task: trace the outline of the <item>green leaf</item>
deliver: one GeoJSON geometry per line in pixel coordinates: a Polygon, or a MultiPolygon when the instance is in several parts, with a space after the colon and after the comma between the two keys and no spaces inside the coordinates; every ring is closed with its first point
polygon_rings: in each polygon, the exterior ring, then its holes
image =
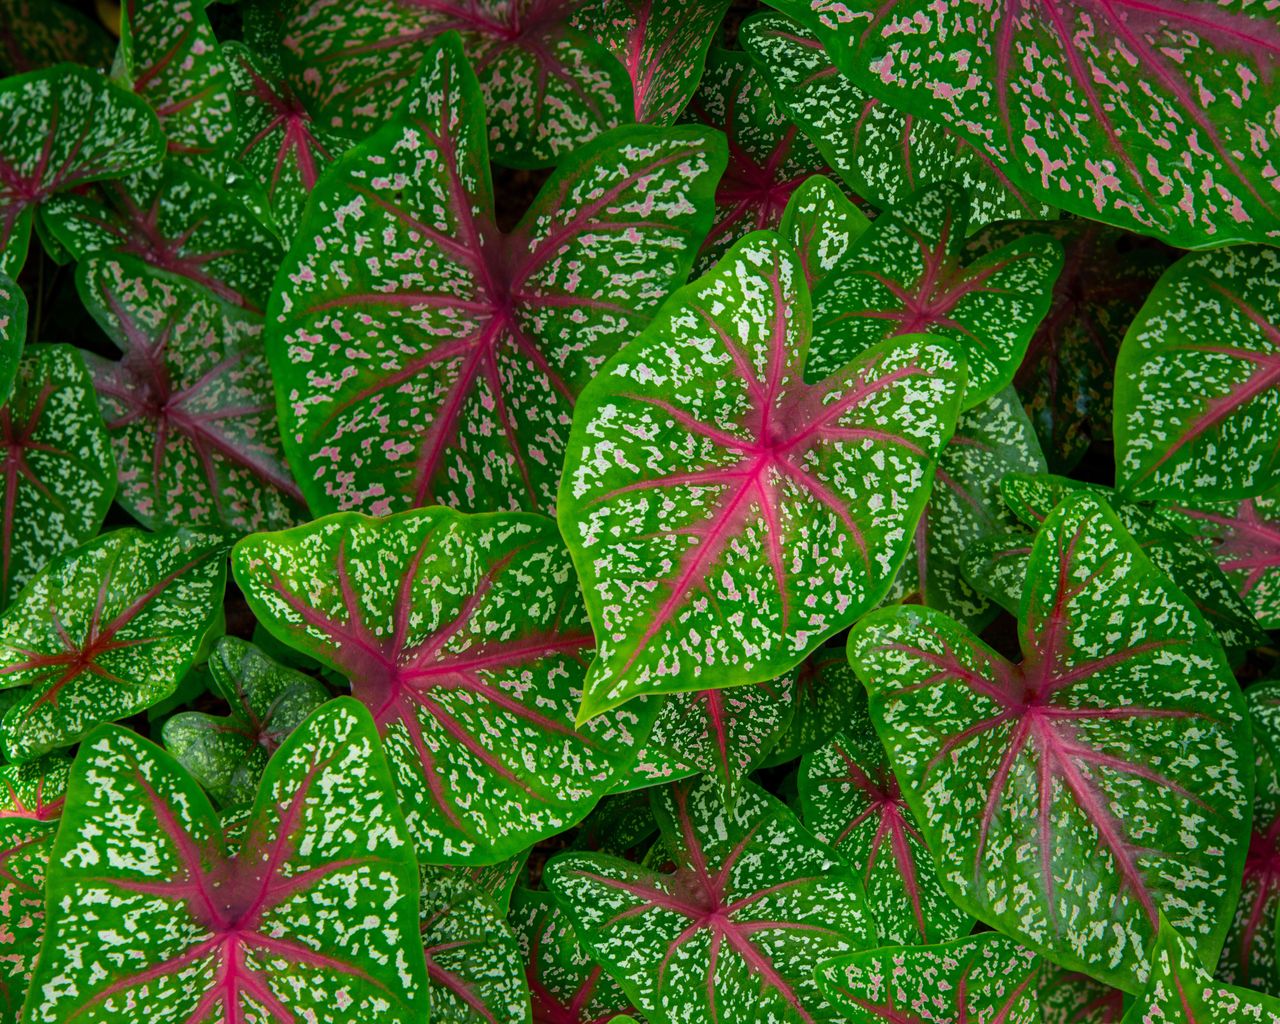
{"type": "Polygon", "coordinates": [[[27,334],[28,306],[24,292],[12,278],[0,272],[0,404],[7,402],[12,392],[27,334]]]}
{"type": "Polygon", "coordinates": [[[964,242],[969,214],[967,197],[959,185],[941,184],[917,193],[902,205],[877,219],[851,248],[848,256],[813,289],[814,337],[805,374],[811,381],[831,374],[878,341],[895,335],[926,333],[954,340],[965,354],[970,370],[963,404],[970,408],[1010,384],[1035,330],[1049,307],[1052,287],[1062,263],[1061,249],[1048,237],[1029,237],[973,262],[965,260],[964,242]]]}
{"type": "Polygon", "coordinates": [[[888,588],[928,495],[935,458],[953,429],[964,367],[946,343],[929,338],[901,338],[876,347],[826,381],[810,386],[801,379],[810,327],[809,299],[796,255],[773,234],[759,233],[740,241],[713,272],[675,293],[658,319],[587,386],[577,408],[560,497],[559,521],[579,571],[598,642],[580,720],[641,695],[737,685],[778,677],[881,598],[888,588]]]}
{"type": "Polygon", "coordinates": [[[451,871],[466,879],[469,884],[492,899],[504,918],[509,913],[512,896],[517,882],[523,873],[529,852],[526,850],[510,858],[488,865],[476,865],[452,868],[434,867],[435,871],[451,871]]]}
{"type": "Polygon", "coordinates": [[[835,1020],[837,1015],[813,982],[818,963],[875,944],[875,930],[858,881],[803,830],[782,803],[748,783],[731,809],[721,802],[716,781],[703,778],[655,790],[654,806],[677,868],[662,875],[636,864],[603,855],[563,854],[548,861],[543,880],[561,902],[582,941],[653,1024],[746,1021],[768,1024],[835,1020]]]}
{"type": "Polygon", "coordinates": [[[160,1010],[176,1021],[307,1020],[327,1024],[357,1020],[417,1024],[427,1019],[427,979],[418,938],[418,871],[370,717],[356,702],[342,698],[313,715],[272,757],[251,814],[229,834],[194,780],[162,750],[119,727],[103,727],[84,743],[77,758],[49,871],[47,932],[23,1019],[30,1024],[100,1024],[150,1020],[160,1010]]]}
{"type": "Polygon", "coordinates": [[[838,1006],[847,1010],[849,1024],[875,1024],[882,1021],[905,1024],[927,1020],[932,1024],[967,1024],[972,1021],[999,1024],[1040,1024],[1041,1016],[1036,997],[1041,963],[1036,955],[1000,934],[988,933],[933,946],[874,950],[839,959],[820,967],[817,981],[826,995],[838,1006]]]}
{"type": "Polygon", "coordinates": [[[251,803],[269,757],[304,719],[329,698],[329,692],[316,680],[274,662],[249,642],[228,636],[218,640],[208,661],[213,692],[229,705],[229,715],[215,716],[196,711],[184,711],[168,719],[162,728],[165,747],[219,805],[227,806],[251,803]]]}
{"type": "Polygon", "coordinates": [[[112,531],[56,560],[30,581],[0,618],[0,687],[22,687],[21,696],[5,712],[0,728],[8,759],[21,762],[82,739],[97,725],[139,712],[171,693],[196,656],[220,609],[225,579],[226,537],[208,530],[175,530],[154,534],[128,529],[112,531]]]}
{"type": "Polygon", "coordinates": [[[706,130],[627,128],[591,142],[554,173],[515,230],[505,235],[496,228],[479,90],[454,38],[446,36],[389,126],[342,157],[318,183],[279,282],[268,325],[268,350],[277,384],[286,450],[314,513],[355,509],[379,515],[432,503],[473,511],[520,507],[548,510],[553,507],[574,401],[601,363],[641,330],[671,287],[684,279],[710,217],[711,189],[724,160],[722,143],[706,130]]]}
{"type": "Polygon", "coordinates": [[[14,278],[25,262],[34,210],[55,194],[95,180],[120,176],[161,159],[165,142],[157,120],[145,103],[87,68],[66,64],[0,80],[0,272],[14,278]]]}
{"type": "Polygon", "coordinates": [[[1038,987],[1038,996],[1044,1024],[1119,1024],[1124,1012],[1124,995],[1120,990],[1108,987],[1083,974],[1053,967],[1046,963],[1038,987]]]}
{"type": "Polygon", "coordinates": [[[806,179],[796,188],[786,206],[778,230],[780,235],[791,243],[798,255],[806,283],[812,293],[829,276],[836,272],[853,250],[857,241],[872,223],[829,178],[816,175],[806,179]]]}
{"type": "Polygon", "coordinates": [[[1280,255],[1274,249],[1251,246],[1187,256],[1163,275],[1126,334],[1116,364],[1115,431],[1118,488],[1132,497],[1195,502],[1255,497],[1280,483],[1280,255]]]}
{"type": "Polygon", "coordinates": [[[0,514],[0,609],[6,608],[22,588],[51,561],[96,536],[115,493],[116,471],[109,440],[81,355],[68,345],[37,345],[28,347],[19,364],[14,392],[0,411],[0,450],[7,456],[0,466],[4,509],[0,514]]]}
{"type": "Polygon", "coordinates": [[[801,664],[795,675],[794,700],[795,710],[788,727],[765,762],[766,766],[790,761],[825,744],[856,718],[859,710],[865,708],[865,691],[849,663],[842,644],[838,647],[819,648],[801,664]]]}
{"type": "Polygon", "coordinates": [[[1253,756],[1242,699],[1217,639],[1186,597],[1149,561],[1112,511],[1091,494],[1077,494],[1050,513],[1035,540],[1018,620],[1023,661],[1010,663],[955,622],[930,609],[896,608],[871,614],[850,632],[850,658],[870,695],[871,715],[929,847],[937,856],[944,887],[963,909],[1061,964],[1131,992],[1141,984],[1161,911],[1190,937],[1205,964],[1216,963],[1236,898],[1247,844],[1253,756]]]}
{"type": "Polygon", "coordinates": [[[549,520],[528,514],[463,515],[435,507],[376,520],[352,513],[339,514],[283,533],[253,535],[239,542],[232,556],[236,579],[257,618],[278,638],[350,677],[353,695],[369,707],[380,730],[410,830],[425,863],[483,863],[501,860],[579,821],[634,757],[658,709],[632,708],[575,731],[573,721],[593,640],[564,543],[549,520]]]}
{"type": "Polygon", "coordinates": [[[819,41],[799,24],[777,13],[764,12],[749,17],[740,28],[740,42],[764,73],[773,94],[845,182],[862,198],[882,209],[895,209],[922,187],[944,181],[957,181],[972,197],[971,230],[1005,218],[1046,216],[1050,210],[1013,187],[997,162],[943,125],[916,117],[862,91],[837,69],[819,41]]]}
{"type": "Polygon", "coordinates": [[[114,49],[113,42],[101,26],[78,11],[53,0],[0,0],[0,78],[33,71],[67,61],[103,69],[110,64],[114,49]]]}
{"type": "Polygon", "coordinates": [[[83,303],[123,354],[117,362],[86,354],[120,469],[119,502],[144,525],[220,525],[239,533],[290,526],[306,516],[302,496],[285,463],[276,418],[272,382],[263,345],[261,318],[220,300],[188,280],[158,272],[136,258],[101,255],[78,265],[76,284],[83,303]]]}

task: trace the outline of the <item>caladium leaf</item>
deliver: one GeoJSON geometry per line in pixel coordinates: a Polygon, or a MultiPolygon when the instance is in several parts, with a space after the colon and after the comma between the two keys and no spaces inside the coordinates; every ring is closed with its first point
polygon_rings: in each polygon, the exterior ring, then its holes
{"type": "Polygon", "coordinates": [[[268,349],[277,382],[286,448],[313,512],[357,509],[378,515],[434,502],[475,511],[512,507],[552,508],[574,400],[601,363],[644,326],[670,288],[688,275],[693,246],[708,228],[714,179],[723,165],[723,145],[705,130],[628,128],[592,142],[552,176],[516,229],[506,236],[496,229],[479,90],[453,38],[433,50],[423,76],[386,129],[343,156],[318,184],[280,280],[269,323],[268,349]]]}
{"type": "Polygon", "coordinates": [[[42,69],[63,62],[72,62],[102,69],[110,64],[114,50],[113,42],[102,27],[78,11],[54,0],[0,0],[0,78],[42,69]]]}
{"type": "Polygon", "coordinates": [[[524,962],[519,943],[492,899],[453,872],[423,868],[420,927],[430,986],[431,1020],[437,1024],[528,1024],[532,1021],[529,990],[525,981],[524,962]]]}
{"type": "Polygon", "coordinates": [[[612,854],[626,858],[637,859],[651,843],[646,842],[659,831],[649,794],[646,790],[635,790],[604,798],[583,821],[568,844],[568,849],[612,854]]]}
{"type": "Polygon", "coordinates": [[[849,663],[842,643],[839,647],[820,648],[803,662],[795,674],[794,693],[794,713],[787,728],[765,762],[766,766],[792,760],[824,745],[855,719],[860,709],[865,709],[865,691],[849,663]]]}
{"type": "Polygon", "coordinates": [[[655,790],[654,805],[676,869],[664,875],[633,863],[602,855],[562,854],[548,862],[543,878],[568,914],[581,940],[653,1024],[750,1020],[765,1024],[835,1020],[837,1015],[813,981],[814,968],[822,962],[875,944],[875,930],[858,881],[806,832],[780,802],[748,783],[731,809],[722,803],[715,781],[706,777],[655,790]]]}
{"type": "Polygon", "coordinates": [[[217,1022],[310,1020],[322,1024],[361,1020],[408,1024],[428,1018],[428,987],[418,934],[418,879],[412,851],[369,714],[346,697],[315,713],[271,758],[254,808],[229,836],[195,781],[161,749],[118,727],[104,726],[84,743],[77,758],[49,870],[47,930],[23,1019],[31,1024],[144,1020],[160,1006],[176,1020],[217,1022]]]}
{"type": "Polygon", "coordinates": [[[137,258],[104,256],[90,259],[77,267],[77,287],[83,303],[123,354],[118,362],[86,354],[120,469],[119,502],[145,525],[211,524],[241,532],[290,526],[306,516],[302,496],[286,465],[277,426],[272,381],[263,345],[261,319],[217,298],[188,280],[156,271],[137,258]]]}
{"type": "Polygon", "coordinates": [[[11,278],[0,272],[0,404],[7,402],[12,390],[23,348],[26,340],[28,308],[25,296],[20,286],[11,278]]]}
{"type": "Polygon", "coordinates": [[[593,639],[564,544],[551,521],[528,514],[463,515],[435,507],[377,520],[346,512],[279,534],[256,534],[239,542],[232,557],[236,579],[259,620],[278,638],[350,677],[353,695],[369,707],[379,727],[409,827],[425,863],[492,863],[580,820],[630,761],[652,724],[652,714],[635,707],[575,731],[573,720],[593,639]]]}
{"type": "Polygon", "coordinates": [[[251,803],[258,789],[258,783],[269,758],[291,732],[330,696],[326,688],[315,679],[276,663],[247,641],[228,636],[218,639],[208,661],[212,691],[228,705],[230,714],[217,717],[197,711],[184,711],[166,720],[162,732],[165,746],[220,806],[230,806],[251,803]]]}
{"type": "Polygon", "coordinates": [[[1042,963],[1036,955],[1003,935],[988,933],[937,945],[923,947],[878,949],[835,960],[818,969],[818,982],[827,997],[847,1013],[850,1024],[874,1024],[885,1021],[895,1024],[966,1024],[977,1021],[997,1024],[1040,1024],[1041,1017],[1036,995],[1042,963]]]}
{"type": "Polygon", "coordinates": [[[469,884],[492,899],[504,918],[508,915],[514,889],[525,868],[529,850],[515,856],[487,865],[475,865],[452,868],[434,867],[435,871],[452,871],[466,879],[469,884]]]}
{"type": "Polygon", "coordinates": [[[434,4],[415,0],[362,0],[357,4],[337,4],[322,0],[289,0],[272,12],[283,45],[282,62],[293,87],[330,125],[363,134],[383,124],[396,105],[412,98],[415,77],[433,62],[428,44],[457,29],[464,52],[477,71],[485,109],[502,113],[487,125],[495,160],[512,167],[550,166],[622,121],[631,106],[627,71],[589,33],[574,26],[580,0],[443,0],[434,4]]]}
{"type": "Polygon", "coordinates": [[[729,6],[729,0],[603,0],[577,5],[573,24],[589,33],[622,64],[631,83],[632,115],[637,123],[672,124],[685,107],[701,79],[709,48],[729,6]]]}
{"type": "Polygon", "coordinates": [[[1250,246],[1187,256],[1163,275],[1125,335],[1116,366],[1115,429],[1118,489],[1134,497],[1183,501],[1216,501],[1254,497],[1280,483],[1280,285],[1280,253],[1270,248],[1250,246]]]}
{"type": "Polygon", "coordinates": [[[171,693],[196,656],[219,611],[225,579],[227,541],[223,534],[205,530],[175,530],[151,535],[126,529],[108,533],[54,561],[28,584],[0,618],[0,688],[22,687],[21,696],[5,711],[0,727],[8,759],[21,762],[83,738],[98,724],[136,713],[171,693]]]}
{"type": "Polygon", "coordinates": [[[1015,189],[996,161],[945,126],[916,117],[862,91],[836,68],[820,41],[794,20],[773,12],[763,12],[747,19],[740,28],[739,41],[763,72],[777,101],[815,144],[829,164],[857,194],[880,209],[896,209],[921,187],[944,181],[956,181],[965,187],[972,200],[971,230],[1000,219],[1045,216],[1049,209],[1015,189]]]}
{"type": "Polygon", "coordinates": [[[0,466],[3,500],[0,516],[0,610],[7,606],[27,582],[50,561],[96,536],[116,490],[116,471],[109,440],[81,354],[67,345],[29,347],[19,365],[15,391],[0,411],[0,450],[5,456],[0,466]]]}
{"type": "Polygon", "coordinates": [[[871,221],[830,179],[816,174],[796,187],[784,211],[778,230],[782,237],[790,241],[799,258],[806,283],[811,292],[820,287],[825,278],[837,270],[852,251],[857,241],[870,226],[871,221]]]}
{"type": "Polygon", "coordinates": [[[101,74],[79,66],[66,64],[0,80],[0,272],[15,278],[25,260],[35,209],[55,194],[91,181],[120,176],[161,159],[165,142],[159,124],[145,102],[109,82],[101,74]]]}
{"type": "Polygon", "coordinates": [[[1062,258],[1060,248],[1052,238],[1031,236],[971,263],[963,258],[968,201],[959,185],[946,183],[929,187],[879,219],[855,242],[848,257],[814,289],[814,337],[805,374],[811,381],[833,373],[871,345],[892,335],[926,333],[954,340],[963,349],[970,369],[964,404],[972,407],[1010,384],[1037,326],[1046,312],[1062,258]]]}
{"type": "Polygon", "coordinates": [[[1119,1024],[1124,1013],[1124,992],[1104,985],[1085,975],[1046,964],[1039,983],[1038,997],[1044,1024],[1119,1024]]]}
{"type": "Polygon", "coordinates": [[[796,255],[774,235],[760,232],[741,241],[712,272],[676,293],[646,332],[604,367],[579,400],[558,506],[561,526],[581,576],[598,643],[580,719],[640,695],[746,684],[779,676],[884,596],[928,495],[936,455],[953,430],[964,368],[947,343],[927,338],[902,338],[877,347],[826,381],[811,386],[801,379],[810,327],[808,294],[796,255]]]}
{"type": "Polygon", "coordinates": [[[1205,3],[1063,7],[1046,4],[1035,8],[954,0],[945,10],[930,8],[930,0],[901,0],[888,4],[863,2],[834,7],[820,0],[777,0],[773,5],[802,21],[821,38],[838,66],[871,94],[956,130],[984,149],[1016,186],[1037,198],[1084,217],[1158,235],[1179,246],[1193,248],[1274,237],[1280,230],[1279,205],[1268,155],[1280,142],[1280,128],[1272,120],[1280,88],[1267,71],[1280,51],[1280,34],[1268,12],[1240,6],[1224,9],[1205,3]]]}
{"type": "Polygon", "coordinates": [[[907,606],[874,613],[857,624],[850,635],[850,658],[870,695],[871,715],[951,896],[966,911],[1069,967],[1131,992],[1142,982],[1162,911],[1189,937],[1205,964],[1216,962],[1235,901],[1247,846],[1252,754],[1241,695],[1215,636],[1189,601],[1148,559],[1107,506],[1091,494],[1077,494],[1052,511],[1035,540],[1019,615],[1022,663],[1012,664],[942,613],[907,606]]]}

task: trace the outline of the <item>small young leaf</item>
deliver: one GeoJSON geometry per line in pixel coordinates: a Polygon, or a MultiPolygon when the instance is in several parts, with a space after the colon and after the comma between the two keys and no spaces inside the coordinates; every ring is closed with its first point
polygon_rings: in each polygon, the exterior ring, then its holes
{"type": "Polygon", "coordinates": [[[963,909],[1068,967],[1130,992],[1141,984],[1162,911],[1192,938],[1203,962],[1216,963],[1236,897],[1248,838],[1252,754],[1242,698],[1216,638],[1187,599],[1154,567],[1107,506],[1091,494],[1077,494],[1050,513],[1035,541],[1020,610],[1021,664],[1010,663],[948,617],[929,609],[899,608],[872,613],[850,632],[850,658],[870,695],[872,717],[930,849],[936,853],[944,887],[963,909]]]}
{"type": "Polygon", "coordinates": [[[22,687],[21,696],[5,712],[0,728],[8,758],[19,763],[81,739],[97,725],[141,711],[171,693],[197,655],[218,613],[224,588],[227,540],[222,534],[204,530],[174,530],[152,535],[126,529],[110,532],[54,561],[28,584],[0,618],[0,688],[22,687]]]}
{"type": "Polygon", "coordinates": [[[740,241],[713,272],[677,292],[647,331],[604,367],[579,400],[560,493],[560,522],[581,576],[598,643],[581,720],[640,695],[738,685],[775,678],[881,598],[891,582],[927,496],[937,453],[953,431],[964,367],[947,344],[928,338],[892,339],[818,385],[801,380],[810,326],[808,294],[796,255],[773,234],[759,233],[740,241]]]}
{"type": "Polygon", "coordinates": [[[0,0],[0,78],[41,69],[64,62],[72,62],[100,69],[106,68],[111,62],[114,49],[113,43],[101,26],[80,12],[54,0],[0,0]]]}
{"type": "Polygon", "coordinates": [[[3,510],[0,514],[0,610],[6,607],[29,581],[51,561],[94,537],[102,524],[116,488],[116,471],[108,437],[81,354],[67,345],[41,345],[28,347],[19,365],[14,393],[0,411],[0,473],[3,510]]]}
{"type": "Polygon", "coordinates": [[[263,346],[261,318],[222,301],[185,279],[157,272],[139,259],[101,255],[77,266],[77,286],[82,302],[123,353],[117,362],[86,354],[120,469],[120,503],[144,525],[220,525],[237,532],[287,527],[306,517],[302,496],[285,463],[276,420],[272,382],[263,346]]]}
{"type": "Polygon", "coordinates": [[[119,727],[102,727],[83,744],[73,769],[66,808],[49,867],[47,931],[23,1019],[29,1024],[101,1024],[145,1020],[160,1009],[174,1021],[311,1021],[322,1024],[377,1020],[381,1024],[419,1024],[427,1018],[428,986],[418,933],[417,868],[369,714],[353,700],[340,699],[313,715],[271,758],[254,809],[235,829],[226,829],[193,779],[162,750],[119,727]]]}
{"type": "Polygon", "coordinates": [[[792,760],[824,745],[855,719],[866,702],[865,691],[849,663],[842,644],[838,647],[819,648],[803,662],[795,674],[794,699],[795,710],[788,727],[765,762],[766,766],[792,760]]]}
{"type": "Polygon", "coordinates": [[[731,809],[721,802],[716,781],[703,778],[655,790],[654,806],[677,867],[672,874],[660,874],[633,863],[602,855],[562,854],[548,862],[543,879],[562,904],[583,942],[653,1024],[702,1024],[749,1020],[762,1024],[827,1021],[837,1016],[814,984],[814,967],[828,959],[876,944],[875,929],[858,882],[802,829],[784,805],[749,783],[731,809]]]}
{"type": "Polygon", "coordinates": [[[328,690],[316,680],[272,661],[250,643],[230,636],[219,638],[208,661],[213,691],[229,705],[230,715],[217,717],[196,711],[184,711],[166,720],[162,733],[165,746],[219,805],[230,806],[251,803],[257,791],[259,780],[271,754],[302,721],[329,698],[328,690]]]}
{"type": "Polygon", "coordinates": [[[786,206],[778,230],[781,236],[791,242],[799,258],[803,274],[811,293],[848,258],[858,240],[871,224],[867,216],[850,201],[830,179],[817,174],[807,179],[796,188],[786,206]]]}
{"type": "Polygon", "coordinates": [[[12,278],[0,272],[0,405],[8,401],[12,391],[23,349],[26,343],[28,308],[24,292],[12,278]]]}

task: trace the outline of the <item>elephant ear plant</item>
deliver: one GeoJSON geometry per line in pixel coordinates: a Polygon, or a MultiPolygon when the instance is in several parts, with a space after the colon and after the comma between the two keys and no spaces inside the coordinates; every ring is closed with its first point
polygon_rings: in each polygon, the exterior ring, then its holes
{"type": "Polygon", "coordinates": [[[0,1024],[1280,1024],[1280,256],[1280,14],[1263,4],[1186,1],[764,0],[770,10],[718,0],[0,0],[0,1024]]]}

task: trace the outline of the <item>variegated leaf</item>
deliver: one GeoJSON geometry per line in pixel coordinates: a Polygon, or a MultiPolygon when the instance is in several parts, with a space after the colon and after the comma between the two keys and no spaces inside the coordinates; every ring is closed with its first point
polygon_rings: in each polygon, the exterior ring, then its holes
{"type": "Polygon", "coordinates": [[[350,677],[353,695],[369,707],[379,727],[411,833],[427,863],[486,863],[509,856],[579,821],[633,758],[657,711],[634,707],[575,731],[573,721],[593,640],[569,558],[552,522],[537,516],[515,513],[468,516],[435,507],[376,520],[352,513],[339,514],[283,533],[253,535],[239,542],[232,557],[236,579],[258,618],[276,637],[350,677]]]}
{"type": "Polygon", "coordinates": [[[907,607],[872,613],[850,635],[850,658],[869,692],[872,717],[930,849],[936,853],[944,887],[963,909],[1068,967],[1132,992],[1143,982],[1161,912],[1183,929],[1206,964],[1216,963],[1238,892],[1248,835],[1252,755],[1242,698],[1216,638],[1191,603],[1149,560],[1106,505],[1091,494],[1077,494],[1051,512],[1035,540],[1020,610],[1021,663],[1009,662],[941,612],[907,607]]]}
{"type": "Polygon", "coordinates": [[[162,732],[165,747],[218,804],[226,807],[251,803],[257,791],[259,780],[270,756],[302,721],[329,698],[329,691],[315,679],[281,665],[244,640],[228,636],[218,639],[207,661],[213,692],[229,706],[228,716],[214,716],[198,711],[183,711],[165,720],[162,732]]]}
{"type": "Polygon", "coordinates": [[[895,335],[925,333],[954,340],[967,357],[969,371],[964,403],[969,408],[1004,389],[1012,380],[1036,328],[1049,307],[1053,283],[1062,264],[1061,248],[1050,237],[1030,237],[970,263],[964,258],[965,230],[969,215],[968,200],[959,185],[944,183],[918,193],[888,214],[882,216],[853,244],[848,257],[814,288],[814,337],[806,370],[809,380],[831,375],[876,342],[895,335]]]}
{"type": "Polygon", "coordinates": [[[66,808],[49,867],[47,932],[23,1020],[29,1024],[101,1024],[152,1020],[159,1011],[173,1020],[225,1024],[279,1022],[419,1024],[428,1017],[428,985],[417,929],[418,878],[414,858],[369,713],[348,698],[315,713],[272,757],[251,814],[228,833],[194,780],[161,749],[118,727],[102,727],[83,744],[73,770],[66,808]]]}
{"type": "Polygon", "coordinates": [[[512,857],[487,865],[474,865],[451,868],[435,867],[436,871],[451,871],[466,879],[469,884],[492,899],[504,918],[509,914],[512,896],[517,882],[525,871],[529,851],[525,850],[512,857]]]}
{"type": "Polygon", "coordinates": [[[114,45],[101,26],[77,10],[54,0],[0,0],[0,78],[42,69],[63,62],[72,62],[104,70],[111,63],[114,45]]]}
{"type": "Polygon", "coordinates": [[[629,128],[592,142],[553,175],[513,233],[496,229],[479,91],[454,39],[434,48],[423,75],[388,127],[341,158],[318,185],[281,276],[268,327],[268,349],[277,382],[286,448],[313,512],[356,509],[379,515],[435,502],[474,512],[513,507],[552,508],[575,398],[602,362],[641,330],[672,286],[684,278],[710,216],[712,183],[724,162],[722,144],[704,130],[629,128]]]}
{"type": "Polygon", "coordinates": [[[582,822],[572,837],[567,848],[572,850],[607,853],[634,860],[652,843],[648,842],[659,831],[648,790],[634,790],[622,794],[605,797],[582,822]]]}
{"type": "Polygon", "coordinates": [[[278,429],[272,382],[263,345],[261,318],[221,300],[188,280],[158,272],[134,257],[99,256],[78,265],[76,286],[86,307],[123,354],[118,362],[86,354],[119,465],[121,504],[145,525],[219,525],[240,533],[286,527],[306,517],[302,496],[285,462],[278,429]]]}
{"type": "Polygon", "coordinates": [[[1118,488],[1132,497],[1190,502],[1251,498],[1280,484],[1280,252],[1256,245],[1187,256],[1163,275],[1126,334],[1116,365],[1115,429],[1118,488]]]}
{"type": "Polygon", "coordinates": [[[963,365],[947,344],[928,338],[892,339],[818,385],[801,379],[810,327],[808,294],[797,257],[777,236],[760,232],[741,241],[711,273],[677,292],[648,330],[604,367],[579,400],[560,493],[560,523],[580,572],[598,643],[581,720],[640,695],[737,685],[776,678],[879,600],[891,582],[925,502],[937,455],[952,431],[963,381],[963,365]]]}
{"type": "Polygon", "coordinates": [[[0,727],[8,759],[21,762],[80,740],[97,725],[141,711],[171,693],[196,656],[219,611],[224,586],[227,542],[222,534],[204,530],[175,530],[151,535],[126,529],[110,532],[56,560],[29,582],[0,618],[0,688],[22,687],[21,696],[5,711],[0,727]]]}
{"type": "Polygon", "coordinates": [[[718,1021],[753,1021],[759,1024],[807,1024],[838,1020],[838,1014],[817,989],[813,971],[822,962],[875,944],[875,930],[859,883],[803,830],[782,803],[748,783],[732,809],[721,803],[716,782],[708,777],[655,790],[655,809],[675,862],[675,872],[663,875],[637,864],[601,855],[563,854],[549,861],[543,877],[568,914],[580,938],[652,1024],[711,1024],[718,1021]]]}
{"type": "Polygon", "coordinates": [[[87,68],[65,64],[0,80],[0,272],[15,278],[24,264],[35,209],[56,194],[91,181],[124,175],[162,158],[164,138],[156,118],[145,103],[87,68]]]}
{"type": "Polygon", "coordinates": [[[1042,962],[1035,954],[1002,935],[989,933],[932,946],[880,949],[837,960],[820,968],[817,982],[834,1003],[847,1011],[849,1024],[972,1024],[1042,1024],[1036,996],[1042,962]]]}
{"type": "Polygon", "coordinates": [[[871,221],[830,179],[816,174],[798,185],[788,201],[778,229],[780,235],[791,242],[799,258],[806,283],[812,293],[829,276],[837,272],[853,250],[858,240],[870,226],[871,221]]]}
{"type": "Polygon", "coordinates": [[[1038,988],[1038,997],[1044,1024],[1119,1024],[1124,1013],[1124,993],[1094,980],[1086,975],[1045,964],[1038,988]]]}
{"type": "Polygon", "coordinates": [[[839,647],[826,647],[818,649],[803,662],[795,674],[795,710],[789,725],[765,763],[770,765],[792,760],[827,743],[851,722],[865,706],[865,691],[849,663],[842,642],[839,647]]]}
{"type": "Polygon", "coordinates": [[[24,292],[12,278],[0,272],[0,404],[7,402],[12,392],[27,334],[28,306],[24,292]]]}
{"type": "Polygon", "coordinates": [[[68,346],[31,345],[19,363],[15,391],[0,411],[0,474],[3,508],[0,514],[0,610],[7,606],[28,582],[51,561],[94,537],[102,524],[116,488],[115,464],[91,383],[79,353],[68,346]]]}

